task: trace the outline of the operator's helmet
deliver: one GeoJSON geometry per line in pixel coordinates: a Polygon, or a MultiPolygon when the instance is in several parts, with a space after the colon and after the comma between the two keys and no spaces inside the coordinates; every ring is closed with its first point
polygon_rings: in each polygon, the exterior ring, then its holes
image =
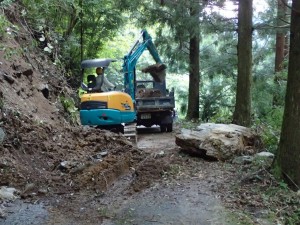
{"type": "Polygon", "coordinates": [[[103,68],[102,67],[98,67],[96,68],[96,72],[99,76],[99,74],[103,74],[103,68]]]}

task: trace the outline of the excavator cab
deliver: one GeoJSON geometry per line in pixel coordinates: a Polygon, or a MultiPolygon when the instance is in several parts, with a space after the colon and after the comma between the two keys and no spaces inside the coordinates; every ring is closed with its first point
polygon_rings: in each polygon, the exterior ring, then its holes
{"type": "Polygon", "coordinates": [[[96,84],[96,76],[94,75],[88,75],[87,78],[87,91],[89,90],[93,90],[95,88],[96,84]]]}
{"type": "Polygon", "coordinates": [[[126,93],[119,91],[113,91],[101,92],[97,83],[96,76],[89,73],[96,70],[97,67],[101,67],[105,70],[111,62],[117,61],[113,59],[91,59],[82,61],[81,66],[83,78],[86,70],[88,74],[81,86],[86,92],[86,93],[81,96],[80,101],[80,119],[82,125],[86,125],[95,126],[100,128],[119,132],[124,133],[124,124],[131,123],[135,120],[136,116],[132,98],[126,93]]]}

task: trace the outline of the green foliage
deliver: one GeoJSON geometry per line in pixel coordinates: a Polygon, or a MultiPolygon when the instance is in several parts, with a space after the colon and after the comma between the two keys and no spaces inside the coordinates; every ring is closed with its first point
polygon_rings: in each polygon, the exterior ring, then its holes
{"type": "Polygon", "coordinates": [[[79,117],[78,110],[75,106],[75,103],[73,99],[72,98],[61,95],[60,97],[60,101],[62,104],[64,108],[64,110],[68,113],[69,117],[71,123],[75,124],[79,124],[79,117]]]}
{"type": "Polygon", "coordinates": [[[14,2],[16,1],[14,0],[2,0],[0,3],[0,8],[5,8],[10,5],[14,2]]]}
{"type": "Polygon", "coordinates": [[[188,129],[193,130],[197,128],[197,125],[198,127],[200,123],[198,122],[200,121],[190,121],[183,118],[181,120],[180,118],[177,122],[177,123],[179,126],[179,127],[188,129]]]}
{"type": "Polygon", "coordinates": [[[232,109],[233,109],[233,105],[234,93],[231,89],[231,80],[223,79],[220,76],[219,78],[208,80],[204,83],[201,92],[200,104],[201,112],[201,117],[202,121],[206,121],[212,120],[219,123],[224,121],[225,118],[229,116],[232,109]]]}
{"type": "Polygon", "coordinates": [[[282,122],[283,112],[283,107],[276,107],[278,108],[270,109],[270,110],[266,115],[256,119],[255,122],[255,128],[260,134],[262,138],[264,144],[267,150],[273,153],[277,153],[276,152],[279,141],[282,122]]]}
{"type": "Polygon", "coordinates": [[[300,202],[298,197],[296,193],[291,191],[288,187],[288,186],[284,181],[280,180],[279,180],[277,184],[278,185],[273,185],[268,187],[267,189],[262,191],[262,190],[259,191],[260,195],[261,195],[265,205],[269,205],[272,204],[272,208],[270,208],[270,215],[273,210],[274,215],[272,221],[274,221],[274,218],[279,217],[283,223],[284,224],[290,225],[299,224],[300,220],[300,209],[299,211],[300,202]]]}
{"type": "Polygon", "coordinates": [[[71,85],[78,87],[80,82],[81,38],[81,27],[83,30],[83,47],[83,59],[96,58],[106,42],[110,40],[116,33],[116,31],[123,23],[123,17],[120,9],[116,7],[116,2],[109,0],[93,1],[95,0],[82,1],[82,8],[79,0],[22,0],[25,7],[24,13],[22,14],[32,29],[33,34],[40,43],[40,47],[47,51],[54,62],[59,62],[64,65],[67,71],[71,71],[74,75],[68,79],[71,85]]]}
{"type": "Polygon", "coordinates": [[[189,48],[188,42],[190,37],[199,32],[197,28],[199,25],[199,16],[192,16],[192,11],[200,6],[198,2],[188,0],[182,1],[166,1],[163,3],[159,1],[150,1],[124,0],[120,2],[120,7],[131,11],[130,17],[131,16],[138,26],[143,27],[150,26],[155,28],[156,36],[155,44],[160,52],[163,56],[163,60],[168,66],[168,70],[171,72],[177,72],[181,70],[187,71],[189,62],[188,60],[189,48]]]}
{"type": "Polygon", "coordinates": [[[10,25],[10,23],[6,18],[4,15],[0,14],[0,39],[6,37],[7,35],[7,29],[10,25]]]}
{"type": "Polygon", "coordinates": [[[292,225],[299,224],[300,220],[299,217],[300,219],[300,209],[295,207],[294,210],[290,211],[291,212],[286,212],[286,223],[284,224],[288,225],[292,225]]]}
{"type": "Polygon", "coordinates": [[[18,56],[18,57],[22,55],[23,54],[23,50],[22,48],[8,47],[2,47],[0,50],[4,52],[4,58],[7,60],[12,60],[14,57],[18,56]]]}
{"type": "MultiPolygon", "coordinates": [[[[253,89],[252,93],[254,118],[254,127],[261,135],[266,148],[275,154],[277,147],[279,140],[281,128],[283,114],[284,104],[284,96],[286,85],[285,79],[280,79],[280,85],[274,83],[274,79],[272,57],[266,55],[263,63],[259,63],[255,68],[255,75],[253,81],[253,89]],[[274,96],[276,96],[276,105],[274,105],[274,96]]],[[[284,76],[285,72],[280,73],[284,76]]]]}
{"type": "Polygon", "coordinates": [[[187,74],[183,75],[171,73],[168,73],[167,76],[167,80],[166,82],[170,91],[173,87],[175,90],[174,96],[175,98],[175,104],[178,116],[181,118],[184,118],[187,110],[188,87],[188,76],[187,74]]]}

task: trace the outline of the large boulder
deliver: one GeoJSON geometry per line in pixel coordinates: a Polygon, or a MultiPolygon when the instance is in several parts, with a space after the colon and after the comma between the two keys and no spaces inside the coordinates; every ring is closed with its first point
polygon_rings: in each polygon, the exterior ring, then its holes
{"type": "Polygon", "coordinates": [[[191,153],[196,154],[200,156],[213,158],[222,161],[232,160],[235,156],[240,155],[252,155],[258,152],[261,146],[261,140],[259,136],[249,128],[232,124],[222,124],[207,123],[199,125],[195,130],[182,129],[180,134],[176,135],[176,144],[181,147],[182,150],[191,153]]]}

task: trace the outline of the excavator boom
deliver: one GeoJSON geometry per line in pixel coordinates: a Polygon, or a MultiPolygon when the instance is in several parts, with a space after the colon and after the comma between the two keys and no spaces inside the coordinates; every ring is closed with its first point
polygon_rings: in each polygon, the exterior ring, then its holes
{"type": "Polygon", "coordinates": [[[147,49],[155,61],[157,63],[155,64],[143,69],[143,72],[147,73],[147,72],[151,74],[155,82],[162,83],[165,81],[166,72],[165,74],[166,65],[162,63],[161,59],[154,44],[153,45],[152,38],[146,30],[142,30],[140,36],[134,44],[129,51],[124,57],[123,69],[124,77],[125,92],[126,92],[131,96],[134,101],[135,99],[135,81],[136,79],[135,68],[138,60],[145,50],[147,49]]]}

